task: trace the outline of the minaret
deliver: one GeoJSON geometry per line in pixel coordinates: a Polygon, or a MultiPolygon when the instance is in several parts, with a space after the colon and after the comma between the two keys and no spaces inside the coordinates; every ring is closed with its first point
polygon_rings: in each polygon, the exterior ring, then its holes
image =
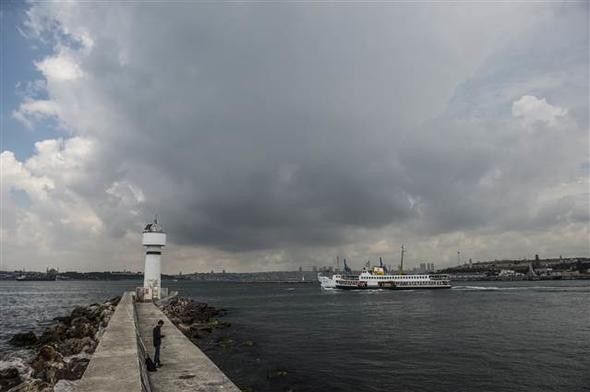
{"type": "Polygon", "coordinates": [[[404,254],[406,251],[406,250],[403,243],[401,247],[401,253],[400,268],[400,272],[398,273],[402,274],[404,273],[403,270],[403,262],[404,254]]]}
{"type": "Polygon", "coordinates": [[[153,223],[147,224],[144,229],[142,243],[146,249],[144,275],[144,293],[146,293],[148,298],[157,299],[161,298],[161,253],[162,249],[166,244],[166,234],[160,225],[159,225],[157,216],[156,216],[153,223]]]}

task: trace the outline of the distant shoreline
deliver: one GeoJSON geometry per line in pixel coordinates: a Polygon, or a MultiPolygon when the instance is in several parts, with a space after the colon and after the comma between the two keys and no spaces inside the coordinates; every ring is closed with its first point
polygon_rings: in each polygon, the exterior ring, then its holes
{"type": "MultiPolygon", "coordinates": [[[[411,269],[404,269],[404,273],[413,274],[443,273],[451,275],[451,281],[475,280],[480,281],[515,280],[581,280],[590,279],[590,257],[575,257],[543,259],[536,257],[532,259],[480,261],[470,261],[451,267],[433,270],[411,269]]],[[[171,281],[218,282],[260,283],[310,284],[317,282],[317,274],[321,273],[329,275],[340,272],[334,265],[327,265],[308,270],[257,272],[197,272],[185,274],[162,274],[162,280],[171,281]]],[[[128,280],[139,281],[143,280],[143,272],[121,271],[83,272],[72,271],[60,272],[49,268],[47,272],[23,271],[0,271],[0,281],[13,281],[20,277],[24,281],[44,281],[48,280],[79,281],[119,281],[128,280]]],[[[392,271],[397,269],[390,267],[392,271]]],[[[361,273],[355,271],[351,273],[361,273]]]]}

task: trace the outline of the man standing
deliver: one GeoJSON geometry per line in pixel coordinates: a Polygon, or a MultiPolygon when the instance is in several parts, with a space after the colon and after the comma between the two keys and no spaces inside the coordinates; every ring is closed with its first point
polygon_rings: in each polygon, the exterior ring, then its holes
{"type": "Polygon", "coordinates": [[[160,353],[161,339],[165,337],[166,336],[161,333],[161,328],[164,323],[164,321],[163,320],[159,320],[156,325],[153,329],[153,344],[155,348],[154,361],[154,365],[158,367],[162,367],[160,360],[160,353]]]}

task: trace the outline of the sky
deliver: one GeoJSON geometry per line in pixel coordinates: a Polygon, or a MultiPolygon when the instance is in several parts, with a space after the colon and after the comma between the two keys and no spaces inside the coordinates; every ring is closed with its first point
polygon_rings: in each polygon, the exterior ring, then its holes
{"type": "Polygon", "coordinates": [[[397,265],[402,243],[406,246],[405,266],[431,261],[439,268],[467,261],[513,258],[590,256],[589,7],[587,2],[264,2],[2,2],[1,138],[1,269],[104,271],[143,269],[142,229],[157,213],[170,241],[163,254],[162,272],[291,270],[334,264],[337,255],[354,267],[382,256],[386,264],[397,265]]]}

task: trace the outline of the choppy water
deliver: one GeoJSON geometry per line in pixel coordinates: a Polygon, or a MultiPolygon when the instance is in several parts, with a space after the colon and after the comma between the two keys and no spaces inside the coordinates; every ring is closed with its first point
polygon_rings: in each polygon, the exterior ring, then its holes
{"type": "MultiPolygon", "coordinates": [[[[229,310],[228,318],[233,324],[230,334],[237,334],[236,341],[251,340],[256,344],[252,349],[228,349],[226,354],[213,351],[209,353],[240,386],[252,386],[254,390],[337,391],[561,391],[590,391],[590,281],[549,281],[545,282],[459,282],[450,290],[424,291],[322,291],[314,285],[166,282],[167,286],[181,293],[229,310]],[[286,376],[274,378],[265,377],[273,369],[287,370],[286,376]]],[[[0,349],[5,357],[11,351],[5,342],[14,332],[29,329],[38,330],[56,315],[64,314],[74,306],[104,300],[136,286],[137,282],[0,282],[0,349]]]]}

